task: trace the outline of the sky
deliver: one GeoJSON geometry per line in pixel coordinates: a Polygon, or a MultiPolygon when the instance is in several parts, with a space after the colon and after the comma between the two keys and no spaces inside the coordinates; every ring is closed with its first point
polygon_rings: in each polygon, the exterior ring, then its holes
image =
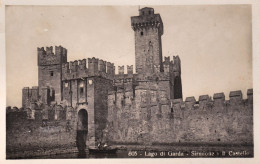
{"type": "MultiPolygon", "coordinates": [[[[134,65],[135,61],[134,32],[131,27],[130,17],[138,15],[138,6],[28,6],[6,6],[6,56],[7,106],[14,106],[21,107],[22,99],[22,87],[38,86],[37,51],[37,47],[56,46],[60,45],[64,47],[68,50],[68,61],[72,61],[85,58],[94,57],[115,63],[116,68],[120,65],[134,65]]],[[[252,42],[251,5],[194,5],[192,6],[140,6],[143,7],[153,7],[156,13],[160,13],[164,26],[164,33],[162,37],[162,48],[163,56],[168,56],[179,55],[181,60],[183,96],[184,98],[194,96],[198,100],[198,96],[207,94],[212,97],[214,93],[224,92],[227,100],[229,97],[229,91],[242,90],[244,99],[246,96],[246,90],[253,87],[252,78],[252,42]]]]}

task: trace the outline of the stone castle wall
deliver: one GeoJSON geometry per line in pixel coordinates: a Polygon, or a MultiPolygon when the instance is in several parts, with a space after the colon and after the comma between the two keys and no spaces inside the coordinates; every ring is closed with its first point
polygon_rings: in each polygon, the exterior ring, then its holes
{"type": "MultiPolygon", "coordinates": [[[[42,153],[39,155],[46,155],[53,154],[57,153],[57,150],[68,151],[72,148],[76,148],[76,144],[75,140],[76,136],[76,130],[75,123],[76,118],[67,118],[63,116],[59,116],[55,117],[55,112],[50,111],[56,109],[50,109],[49,114],[49,119],[43,119],[43,115],[42,111],[35,111],[34,115],[34,119],[28,119],[26,111],[15,111],[7,112],[6,119],[6,127],[7,125],[6,134],[6,148],[7,158],[10,156],[17,155],[18,159],[22,156],[27,156],[29,157],[39,152],[42,153]]],[[[76,112],[73,112],[72,116],[76,116],[76,112]]]]}
{"type": "Polygon", "coordinates": [[[114,94],[109,94],[108,121],[109,126],[107,130],[109,133],[107,138],[108,142],[131,143],[149,144],[158,143],[191,142],[233,143],[253,143],[253,100],[252,90],[248,90],[248,96],[246,100],[242,100],[242,95],[241,91],[230,92],[230,100],[225,100],[224,93],[214,94],[212,101],[208,95],[200,96],[199,101],[196,102],[195,97],[187,97],[184,103],[181,99],[173,100],[167,100],[159,102],[155,99],[164,99],[157,97],[164,94],[157,95],[153,97],[150,90],[136,90],[135,97],[127,96],[123,97],[125,100],[124,104],[119,102],[121,95],[118,95],[116,102],[114,94]],[[143,106],[145,100],[147,105],[143,106]]]}
{"type": "MultiPolygon", "coordinates": [[[[155,143],[192,142],[246,142],[253,143],[253,124],[252,120],[253,104],[252,106],[253,95],[252,90],[248,90],[248,96],[246,100],[242,100],[242,95],[241,91],[230,92],[229,100],[225,100],[225,95],[221,93],[214,94],[213,100],[207,95],[200,96],[197,102],[194,97],[187,97],[185,101],[176,98],[176,89],[180,89],[177,97],[182,97],[181,85],[181,81],[176,82],[177,77],[181,80],[181,64],[178,56],[174,56],[172,61],[169,57],[165,57],[162,63],[163,69],[163,73],[156,64],[153,72],[133,74],[133,66],[127,66],[127,73],[124,72],[124,66],[118,66],[118,74],[115,74],[115,68],[113,64],[105,61],[94,58],[85,59],[67,63],[65,60],[59,66],[52,63],[49,65],[42,64],[39,68],[42,72],[46,71],[47,81],[38,80],[45,84],[54,83],[55,85],[29,88],[25,87],[23,90],[23,106],[27,113],[27,120],[44,121],[67,121],[76,131],[77,127],[77,122],[70,121],[72,118],[76,119],[80,109],[84,109],[88,112],[89,144],[93,146],[100,141],[128,143],[137,143],[148,145],[155,143]],[[61,86],[61,95],[59,94],[62,100],[60,103],[56,100],[55,84],[61,86]],[[55,75],[58,72],[61,79],[55,80],[50,77],[49,70],[55,70],[57,66],[58,71],[54,71],[55,75]]],[[[48,55],[55,56],[52,52],[52,48],[47,48],[46,53],[40,55],[48,55]]]]}

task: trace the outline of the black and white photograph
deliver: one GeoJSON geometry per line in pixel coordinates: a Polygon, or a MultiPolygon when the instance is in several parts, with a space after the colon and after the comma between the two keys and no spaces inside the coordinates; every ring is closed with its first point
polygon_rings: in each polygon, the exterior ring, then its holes
{"type": "Polygon", "coordinates": [[[4,134],[5,142],[5,161],[15,161],[53,159],[80,159],[86,162],[91,159],[147,159],[160,158],[174,161],[178,158],[191,159],[213,158],[227,160],[231,158],[240,159],[256,159],[256,144],[255,113],[256,95],[255,71],[253,66],[257,56],[254,52],[254,8],[253,4],[239,3],[237,4],[206,4],[152,5],[148,4],[122,5],[5,5],[5,69],[6,91],[5,108],[2,112],[5,118],[4,134]]]}

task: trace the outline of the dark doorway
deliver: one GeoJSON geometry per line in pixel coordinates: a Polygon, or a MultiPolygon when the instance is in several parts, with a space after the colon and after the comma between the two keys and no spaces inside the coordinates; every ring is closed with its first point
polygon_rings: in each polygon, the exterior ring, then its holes
{"type": "Polygon", "coordinates": [[[83,130],[87,131],[88,129],[88,114],[86,110],[85,109],[81,109],[80,111],[79,109],[78,115],[77,130],[83,130]]]}
{"type": "Polygon", "coordinates": [[[76,142],[79,153],[78,157],[81,158],[85,158],[86,156],[86,142],[88,131],[88,114],[86,110],[85,109],[81,109],[80,111],[79,109],[78,116],[77,129],[77,133],[76,142]]]}

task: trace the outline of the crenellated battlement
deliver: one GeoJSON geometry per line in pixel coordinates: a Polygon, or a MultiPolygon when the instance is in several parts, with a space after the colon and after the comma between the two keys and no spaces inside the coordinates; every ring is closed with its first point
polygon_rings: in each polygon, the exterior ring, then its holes
{"type": "Polygon", "coordinates": [[[97,58],[92,57],[94,58],[91,58],[79,60],[72,61],[62,64],[62,80],[78,79],[81,78],[95,76],[101,76],[112,80],[114,77],[115,73],[115,69],[114,64],[97,58]]]}
{"type": "Polygon", "coordinates": [[[53,52],[53,48],[52,46],[50,47],[46,47],[46,51],[44,48],[45,47],[37,48],[38,60],[38,66],[55,65],[56,65],[68,62],[67,61],[67,49],[66,49],[61,46],[55,46],[55,53],[53,52]]]}
{"type": "Polygon", "coordinates": [[[124,66],[118,66],[118,73],[119,75],[123,75],[124,73],[124,66]]]}
{"type": "Polygon", "coordinates": [[[98,60],[98,69],[102,72],[106,72],[106,61],[100,60],[98,60]]]}
{"type": "MultiPolygon", "coordinates": [[[[118,72],[114,77],[114,85],[118,86],[127,85],[128,85],[129,82],[132,82],[132,85],[136,86],[139,85],[140,82],[156,82],[157,84],[161,81],[169,81],[171,80],[171,76],[169,72],[160,72],[159,66],[157,67],[158,69],[158,71],[153,73],[148,74],[136,73],[134,75],[133,70],[133,65],[127,65],[127,72],[125,72],[125,66],[118,66],[118,72]]],[[[173,61],[170,61],[170,57],[167,57],[166,59],[169,65],[170,63],[171,67],[174,65],[173,61]]]]}
{"type": "MultiPolygon", "coordinates": [[[[242,91],[231,91],[229,96],[229,100],[226,100],[223,92],[214,94],[213,99],[208,95],[203,95],[199,96],[199,100],[197,101],[194,96],[186,97],[185,101],[182,99],[167,99],[164,95],[166,92],[162,90],[158,90],[154,88],[153,90],[149,90],[149,87],[144,86],[140,87],[135,87],[135,97],[132,93],[132,89],[123,91],[122,93],[122,89],[118,88],[120,90],[113,90],[109,92],[108,96],[109,96],[108,100],[111,101],[110,103],[113,108],[116,106],[119,108],[124,108],[121,103],[115,105],[115,101],[119,101],[124,100],[127,94],[131,94],[132,99],[125,105],[131,105],[138,103],[141,108],[145,108],[151,105],[156,106],[159,108],[162,104],[168,107],[170,112],[171,107],[173,111],[177,111],[198,110],[204,111],[209,110],[216,111],[220,111],[228,109],[243,109],[253,105],[252,97],[253,99],[252,89],[248,89],[248,94],[246,99],[242,99],[242,91]],[[161,93],[158,95],[156,92],[161,93]],[[151,104],[146,104],[149,102],[151,104]]],[[[123,86],[127,88],[127,85],[123,86]]],[[[132,81],[127,81],[130,82],[132,81]]],[[[138,109],[133,109],[136,110],[138,109]]]]}
{"type": "Polygon", "coordinates": [[[87,68],[86,65],[87,67],[86,63],[87,65],[86,59],[82,59],[84,60],[78,60],[78,64],[79,62],[78,67],[80,70],[83,70],[87,68]]]}
{"type": "MultiPolygon", "coordinates": [[[[133,65],[127,65],[127,72],[125,72],[125,66],[118,66],[118,72],[114,77],[114,83],[120,83],[124,82],[126,83],[130,81],[137,82],[154,81],[168,81],[170,80],[170,76],[169,73],[165,72],[159,72],[161,71],[155,72],[152,74],[134,74],[133,71],[133,65]]],[[[159,66],[158,65],[158,69],[159,71],[159,66]]]]}
{"type": "Polygon", "coordinates": [[[127,76],[128,75],[132,75],[133,73],[133,65],[127,65],[127,71],[125,74],[125,66],[118,66],[118,73],[115,75],[123,75],[127,76]]]}
{"type": "Polygon", "coordinates": [[[133,65],[129,65],[131,66],[127,65],[127,74],[133,74],[133,65]]]}
{"type": "MultiPolygon", "coordinates": [[[[131,84],[131,88],[134,81],[135,77],[137,74],[133,74],[133,65],[127,65],[127,71],[125,74],[124,68],[125,70],[125,66],[118,66],[118,72],[119,73],[115,74],[113,81],[114,86],[121,86],[128,85],[130,82],[131,84]]],[[[120,88],[122,87],[118,87],[120,88]]],[[[132,87],[131,89],[133,89],[132,87]]]]}
{"type": "Polygon", "coordinates": [[[33,86],[32,88],[26,87],[25,86],[22,90],[22,106],[24,109],[28,107],[29,105],[30,107],[30,104],[35,102],[38,101],[39,97],[39,87],[37,86],[33,86]]]}
{"type": "Polygon", "coordinates": [[[181,62],[179,56],[177,55],[178,56],[173,56],[173,60],[171,60],[170,56],[166,57],[164,57],[163,65],[164,71],[165,72],[169,73],[173,73],[175,76],[179,76],[181,73],[181,62]]]}
{"type": "MultiPolygon", "coordinates": [[[[163,88],[158,88],[154,85],[147,83],[143,86],[136,86],[135,90],[130,89],[132,86],[130,82],[128,86],[126,82],[124,86],[117,86],[117,90],[110,90],[108,94],[108,100],[110,116],[111,118],[113,116],[113,112],[120,110],[120,112],[134,113],[132,119],[159,121],[161,121],[166,124],[165,120],[169,120],[170,122],[175,123],[183,119],[189,119],[195,117],[199,117],[197,121],[204,119],[208,120],[211,119],[215,119],[215,117],[223,117],[227,115],[238,115],[240,114],[246,117],[248,117],[252,114],[253,110],[253,102],[251,101],[253,98],[253,89],[248,89],[247,94],[247,98],[243,100],[241,91],[231,91],[229,95],[229,100],[225,100],[225,94],[222,92],[213,94],[213,99],[208,95],[201,95],[197,101],[194,96],[188,97],[185,100],[181,99],[168,99],[167,93],[167,89],[163,88]]],[[[122,116],[119,116],[119,118],[114,120],[119,120],[122,116]]]]}
{"type": "Polygon", "coordinates": [[[242,98],[242,92],[241,90],[235,91],[231,91],[229,95],[229,100],[227,100],[225,99],[225,95],[223,92],[219,93],[215,93],[213,96],[213,101],[209,95],[203,95],[199,96],[199,100],[197,102],[194,96],[190,97],[187,97],[184,102],[182,99],[176,99],[170,100],[174,107],[181,106],[181,109],[204,109],[221,108],[231,106],[241,106],[253,104],[253,89],[248,89],[247,92],[247,98],[245,99],[242,98]]]}
{"type": "Polygon", "coordinates": [[[107,73],[109,74],[113,74],[114,76],[115,72],[115,67],[113,63],[108,62],[106,63],[107,67],[107,73]]]}
{"type": "Polygon", "coordinates": [[[151,28],[151,29],[158,28],[160,32],[161,36],[163,33],[163,24],[162,20],[160,16],[160,14],[154,14],[154,10],[153,8],[149,8],[145,7],[147,8],[142,8],[139,12],[139,16],[135,16],[131,17],[131,25],[133,30],[136,31],[151,28]]]}
{"type": "MultiPolygon", "coordinates": [[[[164,61],[161,63],[163,64],[164,72],[160,72],[160,65],[154,65],[154,71],[153,76],[157,76],[158,74],[162,74],[162,76],[166,76],[163,74],[173,73],[177,75],[179,75],[181,70],[180,67],[180,59],[178,55],[177,56],[173,56],[173,60],[171,60],[170,56],[164,57],[164,61]]],[[[127,65],[127,71],[125,74],[125,66],[118,66],[118,74],[116,74],[116,77],[123,77],[122,75],[126,76],[130,75],[130,77],[133,73],[133,65],[127,65]]],[[[146,80],[148,79],[144,77],[143,79],[147,79],[146,80]]],[[[144,76],[144,74],[140,75],[143,76],[144,76]]]]}

